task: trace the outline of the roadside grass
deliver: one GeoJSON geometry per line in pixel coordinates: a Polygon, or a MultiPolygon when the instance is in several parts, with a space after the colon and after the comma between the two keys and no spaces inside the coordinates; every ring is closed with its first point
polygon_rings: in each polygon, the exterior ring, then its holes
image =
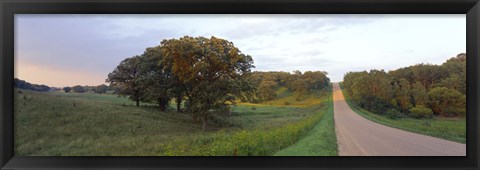
{"type": "Polygon", "coordinates": [[[378,123],[388,126],[408,131],[422,134],[462,143],[466,143],[466,119],[464,118],[455,119],[441,118],[436,117],[431,119],[422,119],[406,118],[392,119],[382,115],[376,114],[359,107],[352,102],[349,98],[348,94],[344,92],[343,86],[340,84],[343,93],[346,101],[351,108],[357,113],[365,118],[378,123]]]}
{"type": "Polygon", "coordinates": [[[178,141],[176,141],[165,145],[168,147],[161,147],[164,148],[175,148],[170,150],[159,152],[162,153],[167,153],[167,155],[203,155],[212,156],[216,155],[239,156],[266,156],[274,154],[277,151],[294,144],[301,138],[309,133],[309,132],[319,121],[323,119],[324,114],[328,108],[327,104],[318,108],[316,114],[300,121],[282,126],[278,127],[265,129],[263,128],[257,128],[250,130],[242,130],[231,133],[216,133],[209,136],[204,136],[197,140],[193,143],[178,141]]]}
{"type": "Polygon", "coordinates": [[[233,107],[231,115],[214,115],[209,122],[211,130],[207,132],[202,132],[201,123],[192,122],[191,114],[175,113],[172,108],[166,112],[160,112],[155,105],[144,104],[140,107],[135,107],[134,103],[125,98],[109,94],[83,93],[85,94],[55,92],[51,93],[46,93],[15,89],[14,123],[15,127],[15,155],[20,156],[84,156],[88,155],[103,156],[121,156],[190,155],[271,155],[280,150],[291,145],[304,136],[321,120],[328,107],[326,97],[316,96],[321,103],[315,105],[298,107],[294,105],[282,106],[261,104],[253,106],[240,104],[233,107]]]}
{"type": "Polygon", "coordinates": [[[338,148],[336,140],[336,136],[334,123],[333,112],[333,97],[332,95],[328,101],[329,106],[324,116],[316,126],[303,138],[294,144],[274,154],[274,156],[338,156],[338,148]]]}

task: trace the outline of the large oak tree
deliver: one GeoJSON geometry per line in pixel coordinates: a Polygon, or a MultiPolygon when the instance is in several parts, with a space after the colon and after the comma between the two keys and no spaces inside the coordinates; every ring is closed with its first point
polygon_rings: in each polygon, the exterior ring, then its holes
{"type": "Polygon", "coordinates": [[[237,98],[247,97],[252,95],[254,89],[252,85],[247,81],[247,77],[251,74],[251,68],[253,68],[253,61],[251,56],[243,54],[233,43],[226,40],[214,37],[209,38],[201,37],[192,37],[186,36],[179,39],[172,39],[161,41],[161,46],[163,57],[163,62],[171,68],[172,72],[182,84],[188,85],[185,89],[185,93],[188,99],[188,110],[194,114],[195,121],[201,116],[203,123],[203,131],[207,128],[208,115],[217,110],[222,110],[235,102],[237,98]]]}

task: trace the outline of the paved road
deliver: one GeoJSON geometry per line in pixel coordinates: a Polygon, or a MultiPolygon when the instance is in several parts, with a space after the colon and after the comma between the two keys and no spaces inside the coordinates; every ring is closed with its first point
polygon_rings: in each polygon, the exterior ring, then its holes
{"type": "Polygon", "coordinates": [[[337,82],[333,84],[334,112],[335,125],[339,152],[340,156],[466,156],[466,145],[459,143],[414,133],[405,131],[375,123],[362,117],[353,111],[344,100],[344,96],[337,82]]]}

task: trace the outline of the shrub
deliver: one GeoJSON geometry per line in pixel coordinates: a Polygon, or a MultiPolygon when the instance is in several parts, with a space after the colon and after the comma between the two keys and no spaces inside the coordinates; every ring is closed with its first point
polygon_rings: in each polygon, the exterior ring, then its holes
{"type": "Polygon", "coordinates": [[[432,109],[436,115],[451,116],[464,116],[466,113],[466,95],[464,95],[458,91],[456,90],[443,87],[435,87],[437,88],[433,88],[428,94],[430,99],[431,110],[432,109]]]}
{"type": "Polygon", "coordinates": [[[390,105],[385,101],[379,98],[371,96],[370,96],[368,97],[367,97],[363,100],[359,102],[360,107],[365,108],[365,109],[378,114],[382,114],[387,112],[390,107],[390,105]]]}
{"type": "Polygon", "coordinates": [[[425,107],[421,105],[419,105],[415,107],[410,109],[410,116],[414,118],[431,118],[433,117],[433,113],[432,109],[425,107]]]}
{"type": "Polygon", "coordinates": [[[404,114],[400,112],[395,109],[390,109],[386,112],[386,116],[391,119],[396,119],[405,118],[405,115],[404,114]]]}
{"type": "Polygon", "coordinates": [[[86,89],[83,87],[79,85],[75,85],[77,86],[73,86],[71,89],[72,91],[78,93],[82,93],[86,92],[86,89]]]}

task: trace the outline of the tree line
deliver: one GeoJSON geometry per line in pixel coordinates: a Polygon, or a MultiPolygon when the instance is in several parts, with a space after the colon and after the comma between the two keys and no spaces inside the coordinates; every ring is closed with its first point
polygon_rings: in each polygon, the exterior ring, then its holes
{"type": "Polygon", "coordinates": [[[46,92],[53,91],[56,89],[51,87],[50,87],[46,85],[33,84],[17,78],[14,78],[14,87],[22,89],[37,91],[42,92],[46,92]]]}
{"type": "Polygon", "coordinates": [[[387,72],[380,70],[374,70],[358,72],[350,72],[344,75],[343,86],[353,102],[359,106],[375,113],[381,114],[385,114],[391,117],[399,117],[408,116],[416,118],[430,118],[434,116],[443,116],[447,117],[458,116],[464,116],[466,113],[466,53],[461,53],[440,65],[426,64],[419,64],[387,72]]]}
{"type": "Polygon", "coordinates": [[[286,72],[277,72],[273,71],[269,72],[254,72],[250,78],[250,80],[257,88],[257,92],[255,97],[251,102],[258,102],[270,100],[275,98],[277,89],[281,87],[285,87],[290,91],[294,92],[296,100],[301,100],[303,96],[307,94],[313,90],[321,90],[329,86],[330,80],[327,76],[327,72],[321,71],[307,71],[303,73],[297,70],[292,73],[286,72]]]}
{"type": "Polygon", "coordinates": [[[178,39],[169,39],[161,41],[160,45],[153,47],[147,48],[143,54],[124,59],[108,76],[106,82],[110,83],[111,87],[118,89],[118,94],[127,96],[139,106],[139,102],[157,103],[162,112],[166,110],[170,100],[175,100],[177,108],[177,112],[183,112],[182,108],[191,113],[194,121],[198,122],[202,119],[204,131],[207,125],[207,118],[209,114],[216,112],[224,112],[228,110],[230,105],[235,104],[237,99],[248,100],[254,96],[255,88],[247,79],[251,74],[251,69],[254,68],[252,57],[241,52],[232,42],[222,39],[214,37],[209,38],[184,36],[178,39]],[[183,102],[184,107],[181,107],[183,102]]]}
{"type": "Polygon", "coordinates": [[[113,90],[115,94],[115,89],[111,88],[108,86],[104,84],[96,86],[84,86],[78,85],[70,87],[67,86],[62,88],[56,87],[51,87],[43,84],[39,85],[40,84],[34,84],[27,82],[27,81],[16,78],[14,78],[14,87],[18,88],[23,89],[41,92],[49,92],[62,90],[66,92],[67,93],[73,92],[78,93],[93,92],[102,94],[108,92],[106,91],[113,90]]]}
{"type": "Polygon", "coordinates": [[[76,85],[71,87],[67,86],[62,88],[65,93],[75,92],[76,93],[94,92],[95,93],[102,94],[107,93],[107,91],[113,90],[113,93],[117,92],[115,91],[116,89],[111,88],[108,86],[104,84],[100,84],[102,85],[92,86],[86,86],[76,85]]]}

